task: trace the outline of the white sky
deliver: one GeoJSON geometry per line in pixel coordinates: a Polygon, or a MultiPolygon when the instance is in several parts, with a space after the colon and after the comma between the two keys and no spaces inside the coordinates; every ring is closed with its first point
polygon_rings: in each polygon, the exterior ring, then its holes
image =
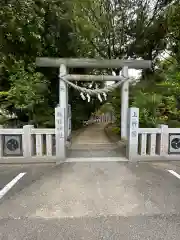
{"type": "Polygon", "coordinates": [[[130,78],[131,77],[138,78],[140,76],[141,70],[132,69],[128,69],[130,70],[128,71],[129,73],[130,78]]]}
{"type": "MultiPolygon", "coordinates": [[[[131,69],[128,70],[129,76],[130,77],[138,78],[140,76],[141,72],[141,70],[131,69]]],[[[109,81],[108,80],[107,85],[111,85],[115,82],[112,81],[109,81]]]]}

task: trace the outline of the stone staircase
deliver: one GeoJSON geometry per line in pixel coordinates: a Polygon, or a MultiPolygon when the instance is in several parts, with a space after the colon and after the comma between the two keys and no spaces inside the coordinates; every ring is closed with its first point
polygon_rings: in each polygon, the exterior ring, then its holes
{"type": "Polygon", "coordinates": [[[102,124],[94,124],[89,126],[82,131],[77,136],[72,139],[72,144],[69,145],[67,152],[68,157],[73,158],[79,158],[104,157],[115,157],[124,156],[125,152],[125,149],[123,145],[118,143],[119,142],[113,142],[109,140],[104,131],[104,127],[106,127],[102,124]]]}
{"type": "Polygon", "coordinates": [[[93,144],[87,143],[89,144],[73,144],[68,150],[68,154],[67,152],[68,157],[79,158],[101,157],[121,157],[125,156],[125,148],[115,143],[96,143],[98,144],[92,143],[93,144]]]}
{"type": "Polygon", "coordinates": [[[108,150],[112,149],[116,149],[118,146],[117,144],[113,143],[86,143],[84,144],[74,144],[70,146],[70,149],[79,150],[98,150],[107,149],[105,150],[110,149],[108,150]]]}

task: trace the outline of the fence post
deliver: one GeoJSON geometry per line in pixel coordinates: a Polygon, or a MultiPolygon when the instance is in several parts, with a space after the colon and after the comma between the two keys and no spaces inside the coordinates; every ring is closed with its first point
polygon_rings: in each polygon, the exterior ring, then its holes
{"type": "Polygon", "coordinates": [[[161,124],[163,125],[160,125],[161,130],[160,145],[160,155],[163,156],[167,155],[168,153],[169,138],[168,134],[169,136],[168,129],[168,125],[167,125],[161,124]]]}
{"type": "Polygon", "coordinates": [[[127,150],[127,158],[132,161],[134,156],[136,159],[138,152],[138,138],[139,120],[139,108],[137,108],[131,107],[130,109],[129,107],[128,120],[128,124],[127,131],[128,135],[127,150]]]}
{"type": "Polygon", "coordinates": [[[26,157],[31,157],[32,155],[32,143],[31,130],[35,127],[32,125],[27,125],[23,126],[22,142],[23,152],[23,156],[26,157]]]}
{"type": "Polygon", "coordinates": [[[72,105],[68,104],[68,128],[67,141],[70,141],[71,137],[72,127],[72,118],[71,120],[72,116],[71,110],[71,106],[72,105]]]}
{"type": "MultiPolygon", "coordinates": [[[[1,132],[0,133],[0,158],[3,157],[3,136],[1,132]]],[[[0,125],[0,130],[3,129],[3,125],[0,125]]]]}
{"type": "Polygon", "coordinates": [[[65,160],[66,156],[66,140],[65,123],[65,108],[57,107],[55,109],[55,125],[56,143],[56,157],[60,158],[59,159],[57,163],[58,163],[60,159],[60,161],[65,160]]]}

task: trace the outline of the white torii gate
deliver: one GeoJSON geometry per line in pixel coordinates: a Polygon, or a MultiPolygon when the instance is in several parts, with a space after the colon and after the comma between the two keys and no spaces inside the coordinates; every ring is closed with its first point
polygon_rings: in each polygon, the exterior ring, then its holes
{"type": "MultiPolygon", "coordinates": [[[[67,84],[61,79],[63,78],[69,81],[122,81],[122,76],[116,76],[94,75],[80,75],[68,74],[68,68],[122,68],[122,73],[123,77],[128,78],[128,68],[137,69],[144,69],[151,68],[152,62],[147,60],[128,60],[112,59],[108,60],[98,59],[93,59],[81,58],[77,59],[71,58],[65,59],[67,58],[36,58],[36,65],[40,67],[55,67],[59,68],[59,107],[64,110],[62,111],[63,115],[63,134],[59,137],[56,138],[56,155],[61,158],[66,158],[66,136],[68,128],[66,119],[68,110],[68,95],[67,84]]],[[[129,81],[124,81],[121,86],[121,138],[127,139],[128,112],[129,104],[129,81]]],[[[58,120],[58,113],[55,114],[58,120]]]]}

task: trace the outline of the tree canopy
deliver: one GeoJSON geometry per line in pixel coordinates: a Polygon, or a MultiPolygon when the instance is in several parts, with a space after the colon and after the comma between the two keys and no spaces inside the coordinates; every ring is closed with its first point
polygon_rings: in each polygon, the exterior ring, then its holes
{"type": "MultiPolygon", "coordinates": [[[[130,104],[140,108],[140,121],[142,126],[155,126],[160,123],[165,122],[171,125],[175,124],[178,126],[180,118],[179,112],[180,106],[179,90],[180,66],[180,2],[175,0],[156,0],[152,3],[147,0],[88,0],[84,1],[74,0],[54,0],[50,1],[40,0],[27,0],[23,1],[5,0],[0,0],[0,96],[1,114],[0,121],[9,123],[7,116],[15,117],[19,124],[32,123],[39,126],[54,126],[54,108],[58,102],[58,69],[50,69],[38,68],[34,65],[36,56],[61,57],[67,57],[122,58],[148,59],[153,61],[153,68],[142,72],[141,81],[135,86],[130,89],[130,104]]],[[[94,97],[91,102],[83,101],[76,90],[69,88],[69,102],[72,106],[73,126],[75,128],[80,126],[82,122],[90,117],[91,113],[96,111],[102,104],[94,97]]],[[[120,92],[117,88],[109,97],[107,101],[111,102],[118,121],[120,117],[120,92]]],[[[72,69],[71,71],[77,73],[89,73],[87,69],[72,69]]],[[[79,85],[89,87],[90,83],[78,82],[79,85]]],[[[102,83],[96,83],[97,86],[102,87],[102,83]]],[[[112,69],[118,73],[120,69],[112,69]]],[[[90,86],[95,88],[95,82],[90,86]]],[[[106,71],[112,72],[111,68],[106,71]]]]}

